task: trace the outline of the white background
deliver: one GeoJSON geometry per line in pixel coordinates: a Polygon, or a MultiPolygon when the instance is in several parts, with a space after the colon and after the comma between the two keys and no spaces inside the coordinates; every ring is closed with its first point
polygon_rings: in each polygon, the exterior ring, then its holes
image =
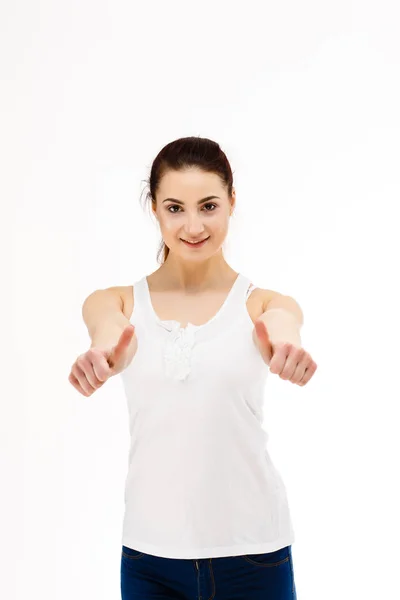
{"type": "Polygon", "coordinates": [[[80,313],[83,300],[95,289],[130,284],[157,269],[156,254],[160,238],[156,223],[139,204],[152,161],[165,143],[191,134],[218,141],[231,162],[238,199],[226,245],[225,259],[259,286],[293,296],[304,310],[303,345],[319,365],[315,377],[303,388],[269,375],[265,411],[270,453],[286,484],[297,539],[292,548],[298,600],[344,600],[398,597],[399,535],[399,288],[400,43],[397,3],[357,0],[260,2],[131,2],[111,1],[29,2],[4,0],[0,13],[1,125],[2,320],[1,445],[0,596],[9,600],[119,599],[120,544],[129,439],[127,409],[120,378],[114,378],[88,399],[81,395],[67,382],[71,364],[91,343],[80,313]]]}

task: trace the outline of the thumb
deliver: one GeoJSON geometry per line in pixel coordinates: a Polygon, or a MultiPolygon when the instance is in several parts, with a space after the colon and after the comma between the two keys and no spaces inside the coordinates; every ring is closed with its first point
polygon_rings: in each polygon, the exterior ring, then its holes
{"type": "Polygon", "coordinates": [[[265,322],[261,319],[257,319],[254,324],[255,330],[259,344],[259,347],[262,357],[267,364],[270,362],[274,352],[273,348],[265,322]]]}
{"type": "Polygon", "coordinates": [[[129,345],[131,341],[135,331],[135,325],[129,324],[123,331],[116,345],[112,349],[108,358],[108,362],[110,367],[112,368],[120,361],[122,357],[129,345]]]}

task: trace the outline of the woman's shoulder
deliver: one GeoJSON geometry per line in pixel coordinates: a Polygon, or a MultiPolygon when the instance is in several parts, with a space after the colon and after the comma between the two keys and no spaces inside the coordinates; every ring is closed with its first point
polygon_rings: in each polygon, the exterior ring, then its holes
{"type": "Polygon", "coordinates": [[[99,292],[106,293],[110,297],[115,298],[119,300],[121,304],[123,314],[129,319],[132,313],[133,307],[133,285],[129,286],[111,286],[100,290],[96,290],[97,294],[99,292]]]}
{"type": "Polygon", "coordinates": [[[266,311],[269,303],[273,298],[280,295],[277,291],[269,289],[258,287],[253,283],[249,286],[248,291],[249,293],[247,302],[249,310],[253,309],[254,318],[258,318],[262,313],[266,311]]]}

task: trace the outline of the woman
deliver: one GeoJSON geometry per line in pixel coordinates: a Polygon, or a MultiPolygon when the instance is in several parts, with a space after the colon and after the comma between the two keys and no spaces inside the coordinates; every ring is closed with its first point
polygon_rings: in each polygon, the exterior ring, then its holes
{"type": "Polygon", "coordinates": [[[316,371],[316,364],[301,346],[299,331],[303,321],[302,311],[294,299],[271,290],[256,288],[246,276],[233,270],[225,261],[222,250],[235,202],[231,168],[223,150],[212,140],[192,137],[175,140],[163,148],[152,164],[148,196],[163,237],[163,262],[156,271],[127,287],[114,287],[93,292],[83,304],[83,316],[92,340],[91,348],[74,362],[69,381],[87,397],[114,375],[121,374],[127,398],[130,421],[131,444],[126,482],[121,562],[121,592],[123,600],[148,599],[288,600],[296,598],[291,545],[294,540],[285,487],[266,450],[267,435],[262,426],[264,389],[268,371],[303,387],[316,371]]]}

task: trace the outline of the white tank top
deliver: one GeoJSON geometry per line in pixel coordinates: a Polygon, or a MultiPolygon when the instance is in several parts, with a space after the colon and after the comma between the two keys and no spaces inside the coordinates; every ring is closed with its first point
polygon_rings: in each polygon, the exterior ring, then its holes
{"type": "Polygon", "coordinates": [[[125,511],[123,524],[122,545],[159,557],[189,559],[232,556],[270,552],[292,544],[294,537],[284,484],[267,451],[268,434],[263,428],[263,406],[268,369],[252,339],[253,324],[246,306],[246,301],[253,287],[250,280],[239,273],[224,303],[216,315],[203,325],[197,326],[190,323],[184,328],[175,320],[161,321],[153,309],[146,276],[134,284],[134,308],[131,321],[135,326],[138,343],[136,354],[131,363],[121,374],[127,400],[131,441],[125,490],[125,511]]]}

